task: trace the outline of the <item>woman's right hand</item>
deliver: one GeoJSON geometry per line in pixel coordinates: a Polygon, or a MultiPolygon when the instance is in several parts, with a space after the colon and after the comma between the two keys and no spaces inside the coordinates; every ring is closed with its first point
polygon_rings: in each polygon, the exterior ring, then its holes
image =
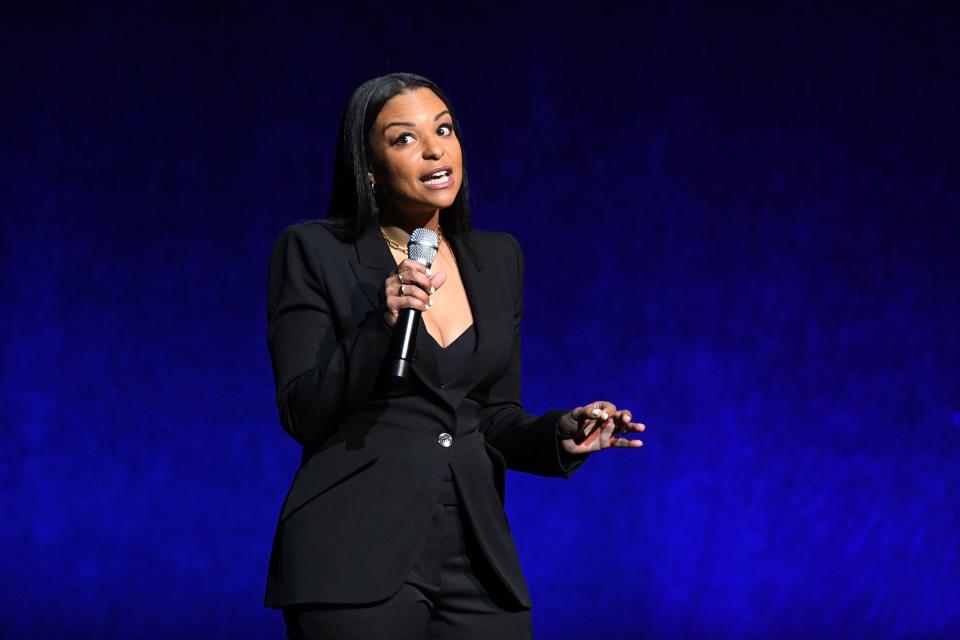
{"type": "Polygon", "coordinates": [[[409,308],[425,311],[429,309],[432,303],[432,294],[442,286],[446,279],[446,274],[442,272],[431,275],[427,267],[408,258],[398,264],[397,268],[385,282],[385,307],[384,317],[390,328],[396,325],[400,309],[409,308]]]}

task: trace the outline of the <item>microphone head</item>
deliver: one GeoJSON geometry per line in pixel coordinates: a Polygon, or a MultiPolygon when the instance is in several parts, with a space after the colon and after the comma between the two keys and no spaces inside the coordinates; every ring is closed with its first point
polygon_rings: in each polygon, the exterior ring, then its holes
{"type": "Polygon", "coordinates": [[[438,235],[435,231],[424,228],[417,228],[411,233],[407,248],[407,254],[409,258],[428,267],[432,265],[437,253],[439,245],[438,235]]]}

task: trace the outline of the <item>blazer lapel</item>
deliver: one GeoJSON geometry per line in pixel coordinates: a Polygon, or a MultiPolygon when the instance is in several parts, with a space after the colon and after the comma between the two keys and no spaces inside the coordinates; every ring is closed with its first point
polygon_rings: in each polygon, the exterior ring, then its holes
{"type": "Polygon", "coordinates": [[[356,262],[351,262],[351,266],[361,286],[361,289],[374,309],[379,308],[383,299],[384,281],[397,266],[389,249],[378,232],[379,228],[374,224],[355,241],[356,262]]]}
{"type": "MultiPolygon", "coordinates": [[[[504,293],[499,289],[494,270],[487,269],[480,255],[465,237],[461,236],[452,242],[460,274],[471,309],[475,326],[477,341],[476,349],[448,383],[448,394],[456,407],[465,396],[488,371],[490,358],[499,350],[497,342],[502,336],[498,333],[503,329],[504,293]]],[[[512,313],[512,304],[508,308],[512,313]]]]}

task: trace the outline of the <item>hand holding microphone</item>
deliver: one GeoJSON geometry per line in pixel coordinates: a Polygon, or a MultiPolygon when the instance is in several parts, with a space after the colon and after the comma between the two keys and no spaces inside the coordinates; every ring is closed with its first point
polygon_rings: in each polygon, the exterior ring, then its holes
{"type": "Polygon", "coordinates": [[[446,280],[446,273],[440,273],[429,275],[430,271],[426,266],[408,258],[402,261],[394,272],[385,282],[386,311],[384,317],[389,326],[394,327],[398,321],[400,311],[405,308],[416,309],[422,312],[428,309],[431,304],[432,293],[439,289],[446,280]]]}
{"type": "Polygon", "coordinates": [[[437,253],[438,241],[436,232],[419,227],[412,232],[408,246],[408,257],[400,263],[394,273],[385,280],[385,320],[393,329],[394,333],[388,358],[388,375],[394,378],[405,378],[413,351],[421,313],[429,309],[432,303],[432,295],[442,286],[446,279],[445,273],[430,274],[430,267],[437,253]]]}

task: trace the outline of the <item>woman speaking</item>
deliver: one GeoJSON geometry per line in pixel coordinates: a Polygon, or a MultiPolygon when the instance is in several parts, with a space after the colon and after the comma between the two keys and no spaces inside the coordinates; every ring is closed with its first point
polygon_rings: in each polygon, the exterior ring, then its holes
{"type": "Polygon", "coordinates": [[[521,408],[520,333],[523,268],[521,249],[512,235],[471,230],[467,179],[453,108],[437,86],[421,76],[399,73],[368,80],[353,93],[343,113],[328,214],[323,220],[291,225],[278,238],[269,269],[268,338],[282,426],[303,448],[302,462],[282,508],[270,560],[266,606],[282,608],[289,638],[530,638],[531,603],[503,508],[506,468],[547,476],[567,476],[591,453],[612,447],[635,448],[642,443],[622,436],[645,429],[628,412],[604,400],[535,417],[521,408]],[[420,312],[406,385],[395,384],[384,373],[398,321],[411,308],[420,312]],[[406,256],[408,241],[415,228],[434,231],[438,247],[430,267],[406,256]]]}

